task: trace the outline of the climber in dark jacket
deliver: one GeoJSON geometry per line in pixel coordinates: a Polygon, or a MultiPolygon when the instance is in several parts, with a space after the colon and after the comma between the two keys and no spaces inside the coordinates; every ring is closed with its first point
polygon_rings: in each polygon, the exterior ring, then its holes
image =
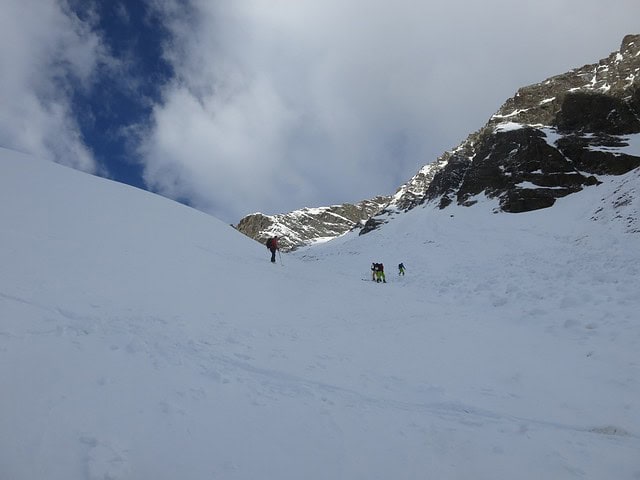
{"type": "Polygon", "coordinates": [[[279,237],[276,236],[269,238],[266,243],[267,248],[270,250],[271,254],[271,262],[274,263],[276,262],[276,251],[279,250],[278,243],[278,238],[279,237]]]}

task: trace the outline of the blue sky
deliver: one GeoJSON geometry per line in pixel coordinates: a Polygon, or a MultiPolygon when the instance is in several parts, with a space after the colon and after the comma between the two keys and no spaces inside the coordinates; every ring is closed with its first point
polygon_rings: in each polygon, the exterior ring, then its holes
{"type": "Polygon", "coordinates": [[[305,207],[357,201],[392,192],[422,167],[478,129],[518,88],[597,60],[617,49],[625,33],[637,33],[638,0],[620,0],[613,5],[596,0],[544,0],[528,6],[505,0],[469,1],[296,0],[204,1],[200,0],[3,0],[0,22],[0,146],[18,150],[153,191],[191,205],[232,224],[250,212],[279,213],[305,207]]]}
{"type": "Polygon", "coordinates": [[[143,165],[131,150],[126,129],[145,124],[152,113],[153,105],[161,101],[161,87],[174,75],[171,66],[163,57],[163,42],[168,40],[169,34],[163,25],[161,17],[143,1],[129,1],[125,2],[74,0],[68,4],[68,14],[76,16],[82,22],[86,23],[100,38],[103,46],[114,58],[123,60],[121,69],[113,70],[106,64],[97,65],[95,79],[90,89],[73,88],[71,105],[84,141],[91,146],[97,161],[119,181],[145,189],[143,177],[143,165]],[[139,80],[132,86],[127,84],[126,79],[139,80]]]}

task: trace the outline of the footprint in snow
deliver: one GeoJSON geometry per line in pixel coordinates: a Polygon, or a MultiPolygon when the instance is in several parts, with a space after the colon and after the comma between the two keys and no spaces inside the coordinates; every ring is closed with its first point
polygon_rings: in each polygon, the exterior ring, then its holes
{"type": "Polygon", "coordinates": [[[92,437],[84,437],[80,440],[89,447],[86,457],[87,478],[90,480],[125,480],[130,478],[130,470],[127,455],[127,450],[118,447],[110,443],[100,441],[92,437]]]}

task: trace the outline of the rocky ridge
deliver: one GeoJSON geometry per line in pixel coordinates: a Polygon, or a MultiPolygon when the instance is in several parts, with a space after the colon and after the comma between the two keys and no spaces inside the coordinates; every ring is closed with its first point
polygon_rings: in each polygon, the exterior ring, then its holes
{"type": "Polygon", "coordinates": [[[237,229],[260,242],[274,233],[283,236],[289,249],[338,236],[353,228],[361,228],[362,235],[391,220],[394,216],[428,202],[436,202],[441,209],[454,202],[467,206],[473,205],[480,194],[497,199],[496,211],[518,213],[552,206],[557,199],[598,183],[598,175],[620,175],[640,167],[640,35],[626,35],[619,49],[597,63],[584,66],[520,89],[506,101],[481,129],[471,134],[458,146],[424,167],[390,197],[383,196],[357,204],[301,210],[287,214],[267,216],[258,213],[242,219],[237,229]]]}
{"type": "MultiPolygon", "coordinates": [[[[515,95],[506,101],[481,129],[473,133],[455,149],[444,154],[434,164],[432,179],[422,193],[415,191],[410,208],[426,202],[436,201],[441,209],[454,202],[468,206],[473,205],[480,193],[498,200],[497,211],[516,213],[552,206],[558,198],[599,183],[597,175],[621,175],[640,166],[640,35],[626,35],[623,40],[620,49],[597,63],[584,66],[518,90],[515,95]]],[[[366,233],[386,222],[405,205],[390,205],[368,221],[361,232],[366,233]]]]}
{"type": "Polygon", "coordinates": [[[276,235],[280,237],[280,248],[284,251],[293,250],[302,246],[329,240],[345,233],[352,229],[361,227],[365,221],[375,214],[384,206],[389,203],[389,196],[379,196],[369,200],[364,200],[355,204],[343,204],[326,207],[306,208],[284,214],[270,215],[255,213],[245,217],[237,224],[236,229],[248,236],[262,243],[268,238],[276,235]]]}
{"type": "Polygon", "coordinates": [[[620,175],[640,166],[640,152],[629,147],[640,130],[640,35],[627,35],[619,51],[600,61],[521,89],[500,108],[482,129],[472,135],[456,149],[445,166],[438,171],[425,193],[424,201],[438,200],[441,209],[454,201],[463,205],[473,205],[475,196],[481,194],[498,199],[500,210],[514,213],[549,207],[559,198],[598,183],[597,175],[620,175]]]}

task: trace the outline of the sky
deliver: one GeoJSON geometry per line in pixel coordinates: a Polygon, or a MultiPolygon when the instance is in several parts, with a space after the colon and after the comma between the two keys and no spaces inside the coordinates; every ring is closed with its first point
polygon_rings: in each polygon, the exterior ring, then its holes
{"type": "Polygon", "coordinates": [[[397,216],[381,228],[361,237],[355,231],[330,242],[283,255],[271,265],[267,249],[216,218],[150,193],[0,148],[0,454],[0,478],[15,480],[176,480],[476,479],[481,480],[598,479],[635,480],[640,472],[640,365],[638,357],[640,296],[640,168],[618,177],[601,176],[602,184],[562,198],[551,208],[515,215],[494,213],[498,201],[480,196],[473,207],[424,205],[397,216]],[[373,260],[385,264],[386,283],[371,282],[369,268],[373,260]],[[404,278],[396,273],[400,260],[407,267],[404,278]]]}
{"type": "Polygon", "coordinates": [[[249,212],[284,213],[299,208],[353,202],[393,192],[420,169],[476,131],[520,87],[595,61],[618,49],[624,34],[637,33],[640,4],[635,0],[618,0],[614,4],[593,0],[544,0],[528,4],[504,0],[466,1],[297,0],[208,1],[204,0],[3,0],[0,21],[0,145],[149,190],[180,201],[234,224],[249,212]]]}

